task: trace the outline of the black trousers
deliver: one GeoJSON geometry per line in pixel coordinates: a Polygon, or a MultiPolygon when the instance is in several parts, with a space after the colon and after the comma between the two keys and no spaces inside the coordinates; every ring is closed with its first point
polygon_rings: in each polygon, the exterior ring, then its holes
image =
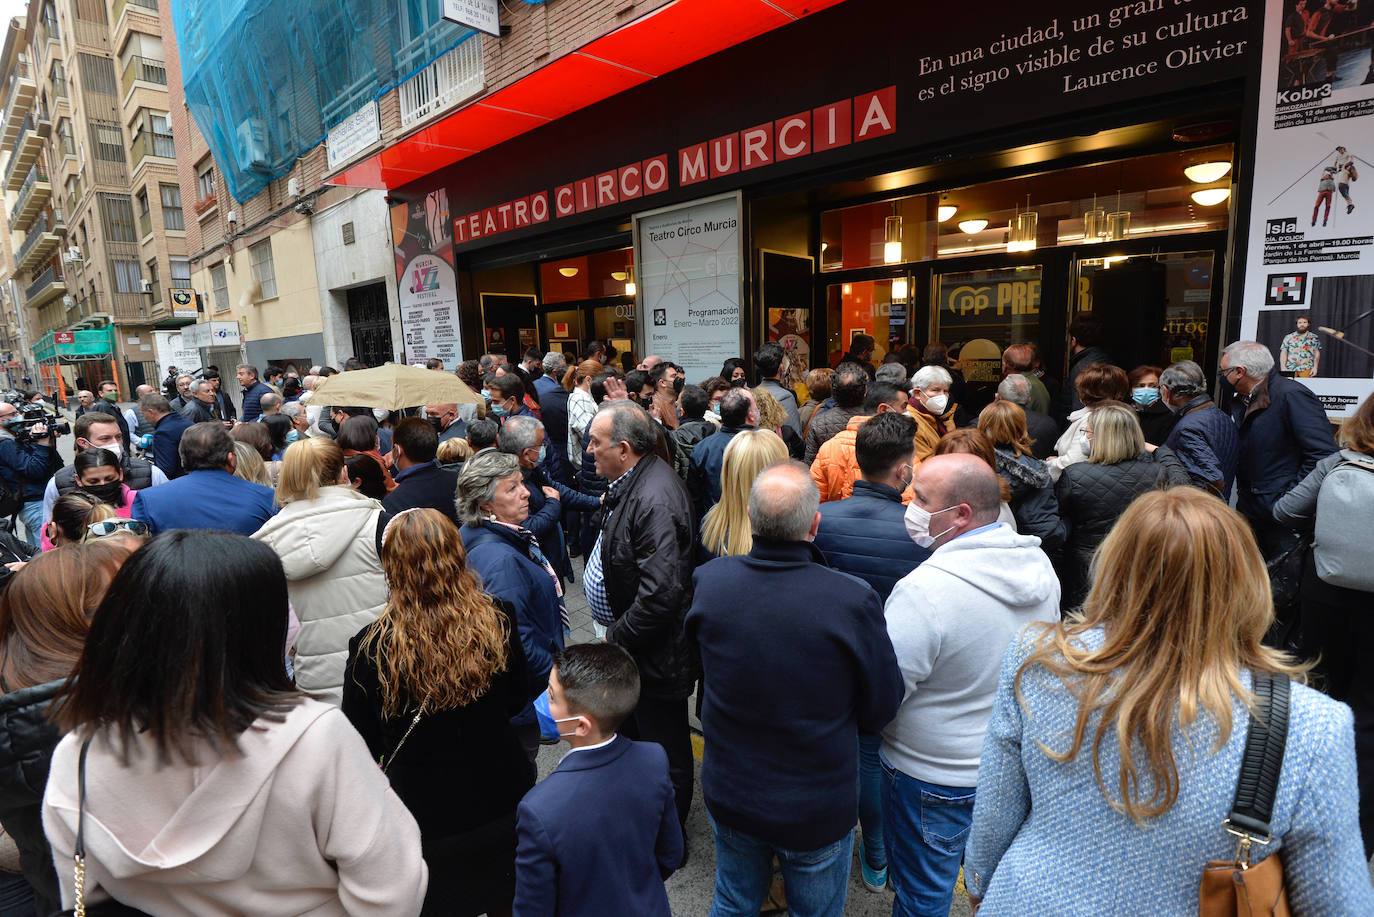
{"type": "Polygon", "coordinates": [[[688,699],[670,700],[642,697],[636,709],[618,730],[627,737],[635,740],[655,742],[664,748],[668,758],[670,778],[674,789],[675,803],[680,823],[685,828],[694,790],[694,766],[688,715],[688,699]]]}
{"type": "Polygon", "coordinates": [[[1304,656],[1321,658],[1313,672],[1313,685],[1333,698],[1349,705],[1353,710],[1359,801],[1359,817],[1366,858],[1374,854],[1374,663],[1374,593],[1333,586],[1318,579],[1314,565],[1309,561],[1302,589],[1302,626],[1304,656]]]}

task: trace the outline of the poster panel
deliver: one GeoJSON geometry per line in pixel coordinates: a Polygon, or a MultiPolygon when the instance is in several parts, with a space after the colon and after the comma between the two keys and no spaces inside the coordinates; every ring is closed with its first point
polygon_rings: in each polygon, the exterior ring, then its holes
{"type": "Polygon", "coordinates": [[[1347,417],[1374,389],[1374,200],[1360,190],[1374,180],[1374,70],[1371,66],[1374,31],[1374,5],[1309,4],[1300,0],[1267,0],[1265,16],[1253,202],[1241,338],[1259,340],[1271,349],[1281,372],[1306,384],[1317,394],[1332,420],[1347,417]]]}
{"type": "Polygon", "coordinates": [[[433,357],[443,360],[446,366],[455,366],[462,361],[461,334],[447,191],[441,187],[412,202],[396,205],[391,210],[394,252],[397,264],[401,319],[406,363],[414,365],[433,357]]]}
{"type": "Polygon", "coordinates": [[[639,322],[644,355],[655,354],[682,366],[688,379],[705,379],[718,372],[725,359],[742,355],[741,324],[743,238],[740,194],[732,193],[637,215],[634,220],[635,263],[640,276],[635,310],[646,320],[639,322]]]}
{"type": "Polygon", "coordinates": [[[166,377],[171,366],[176,366],[179,372],[188,373],[200,368],[202,364],[200,353],[190,340],[184,339],[182,331],[154,331],[154,340],[159,374],[158,385],[166,377]]]}

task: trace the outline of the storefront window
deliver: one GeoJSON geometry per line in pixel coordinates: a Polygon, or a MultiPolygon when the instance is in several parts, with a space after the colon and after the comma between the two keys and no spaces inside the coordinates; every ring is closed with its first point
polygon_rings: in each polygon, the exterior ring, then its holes
{"type": "Polygon", "coordinates": [[[906,278],[831,284],[827,289],[827,303],[829,322],[826,364],[834,368],[849,349],[852,339],[858,335],[868,335],[874,339],[873,363],[880,364],[888,351],[899,349],[910,341],[909,330],[910,281],[906,278]]]}
{"type": "Polygon", "coordinates": [[[1174,152],[1039,174],[940,192],[916,195],[822,212],[821,223],[821,271],[835,271],[1003,252],[1014,253],[1049,247],[1087,244],[1227,229],[1230,173],[1215,177],[1215,169],[1198,172],[1193,166],[1231,162],[1232,147],[1225,144],[1182,152],[1174,152]],[[1212,177],[1211,182],[1197,182],[1184,173],[1187,168],[1196,177],[1212,177]],[[1198,192],[1212,190],[1223,200],[1207,203],[1213,199],[1198,192]]]}
{"type": "Polygon", "coordinates": [[[629,295],[626,286],[632,279],[633,251],[630,247],[541,263],[540,268],[542,302],[546,304],[581,301],[629,295]]]}
{"type": "Polygon", "coordinates": [[[1042,291],[1042,267],[1038,265],[932,274],[933,339],[947,343],[952,354],[958,354],[967,382],[995,382],[1001,379],[1000,362],[1002,351],[1013,343],[1038,342],[1042,291]]]}

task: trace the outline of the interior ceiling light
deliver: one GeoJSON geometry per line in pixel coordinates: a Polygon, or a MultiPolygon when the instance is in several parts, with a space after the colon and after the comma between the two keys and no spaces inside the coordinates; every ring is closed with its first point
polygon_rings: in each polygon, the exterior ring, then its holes
{"type": "Polygon", "coordinates": [[[894,278],[891,284],[891,298],[892,302],[905,302],[908,295],[908,283],[905,277],[894,278]]]}
{"type": "Polygon", "coordinates": [[[954,216],[958,209],[957,205],[947,203],[947,195],[942,195],[940,204],[937,210],[937,220],[941,223],[946,222],[954,216]]]}
{"type": "Polygon", "coordinates": [[[575,277],[579,272],[578,267],[567,266],[558,268],[558,272],[564,277],[569,278],[575,277]]]}
{"type": "Polygon", "coordinates": [[[619,282],[624,282],[627,278],[628,274],[627,271],[616,271],[611,273],[611,278],[619,282]]]}
{"type": "Polygon", "coordinates": [[[1218,180],[1230,172],[1232,164],[1228,161],[1210,161],[1191,165],[1184,168],[1184,174],[1190,181],[1200,184],[1208,184],[1218,180]]]}
{"type": "Polygon", "coordinates": [[[981,232],[988,226],[988,220],[984,219],[972,219],[961,221],[957,226],[964,232],[970,234],[981,232]]]}
{"type": "Polygon", "coordinates": [[[884,230],[884,242],[883,257],[884,263],[890,264],[899,263],[902,259],[902,218],[899,214],[885,217],[884,230]]]}
{"type": "Polygon", "coordinates": [[[1219,204],[1227,200],[1230,195],[1230,188],[1210,188],[1208,189],[1202,189],[1192,192],[1191,197],[1197,204],[1204,206],[1211,206],[1219,204]]]}
{"type": "Polygon", "coordinates": [[[633,274],[629,274],[625,284],[625,295],[630,296],[635,296],[637,293],[637,286],[633,278],[633,274]]]}

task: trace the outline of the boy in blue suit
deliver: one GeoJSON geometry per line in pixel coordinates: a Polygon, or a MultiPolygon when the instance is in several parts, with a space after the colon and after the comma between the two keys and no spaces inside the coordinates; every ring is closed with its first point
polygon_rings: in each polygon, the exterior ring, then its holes
{"type": "Polygon", "coordinates": [[[665,752],[658,744],[628,740],[614,731],[639,703],[640,673],[628,652],[614,643],[586,643],[568,647],[556,654],[547,692],[535,704],[544,734],[556,734],[572,748],[553,773],[527,793],[518,808],[514,917],[602,917],[613,914],[671,917],[663,881],[682,863],[683,841],[665,752]]]}

